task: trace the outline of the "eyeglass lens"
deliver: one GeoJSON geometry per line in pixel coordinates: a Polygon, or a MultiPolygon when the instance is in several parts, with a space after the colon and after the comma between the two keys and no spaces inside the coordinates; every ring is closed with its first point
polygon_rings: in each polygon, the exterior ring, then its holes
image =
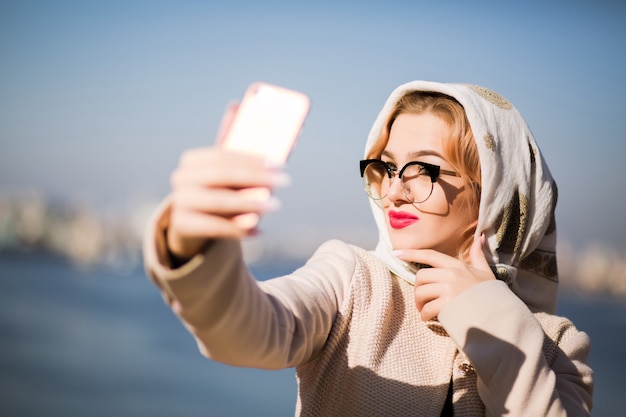
{"type": "MultiPolygon", "coordinates": [[[[418,164],[414,164],[406,167],[402,173],[401,184],[404,196],[408,200],[414,203],[421,203],[428,199],[432,193],[433,185],[432,181],[425,168],[418,164]]],[[[363,173],[364,187],[369,197],[375,200],[380,200],[386,197],[391,186],[398,176],[398,171],[393,171],[390,179],[386,166],[380,162],[372,162],[368,164],[363,173]]]]}

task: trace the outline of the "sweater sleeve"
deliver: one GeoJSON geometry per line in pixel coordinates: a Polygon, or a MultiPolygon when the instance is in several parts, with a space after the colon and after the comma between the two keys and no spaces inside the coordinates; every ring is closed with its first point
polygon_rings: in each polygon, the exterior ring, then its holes
{"type": "Polygon", "coordinates": [[[244,262],[239,242],[232,240],[217,240],[212,242],[204,253],[197,255],[179,268],[172,268],[169,263],[165,243],[168,207],[165,203],[149,227],[144,243],[144,256],[147,273],[160,289],[165,300],[197,341],[201,353],[211,359],[232,365],[270,369],[277,369],[296,366],[310,358],[325,343],[355,267],[354,255],[347,244],[331,240],[320,247],[306,265],[290,275],[263,282],[255,281],[244,262]]]}
{"type": "Polygon", "coordinates": [[[593,385],[593,374],[587,363],[590,341],[586,334],[577,330],[571,322],[560,318],[557,339],[549,343],[557,343],[555,359],[549,363],[544,354],[543,346],[546,341],[546,335],[540,322],[522,301],[502,281],[492,281],[479,284],[460,294],[440,311],[439,320],[459,348],[469,359],[477,373],[479,394],[485,406],[487,415],[543,416],[590,415],[593,385]]]}

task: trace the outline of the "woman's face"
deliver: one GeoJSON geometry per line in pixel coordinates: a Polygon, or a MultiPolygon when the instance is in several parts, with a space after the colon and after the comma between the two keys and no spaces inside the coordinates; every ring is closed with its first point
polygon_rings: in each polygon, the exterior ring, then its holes
{"type": "MultiPolygon", "coordinates": [[[[472,191],[462,178],[448,175],[440,175],[434,184],[432,193],[428,199],[421,203],[414,203],[404,195],[400,179],[396,178],[390,186],[386,196],[382,201],[387,225],[394,250],[401,249],[433,249],[457,258],[461,244],[467,236],[464,232],[476,219],[472,218],[467,207],[467,200],[472,191]]],[[[442,119],[430,113],[418,114],[405,114],[398,115],[392,126],[387,145],[381,157],[382,160],[396,166],[399,170],[409,161],[418,161],[438,165],[443,169],[454,171],[453,167],[444,159],[443,152],[444,139],[449,135],[449,127],[442,119]]]]}

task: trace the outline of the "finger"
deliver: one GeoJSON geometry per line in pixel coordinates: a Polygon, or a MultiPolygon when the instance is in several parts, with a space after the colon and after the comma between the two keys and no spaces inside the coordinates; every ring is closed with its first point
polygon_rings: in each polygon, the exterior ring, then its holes
{"type": "Polygon", "coordinates": [[[474,241],[470,249],[470,264],[474,267],[479,269],[486,270],[490,269],[490,267],[484,252],[484,248],[485,238],[484,234],[482,234],[474,238],[474,241]]]}
{"type": "Polygon", "coordinates": [[[181,155],[177,169],[173,173],[171,177],[172,186],[194,183],[201,185],[230,186],[237,187],[254,186],[267,186],[273,188],[289,185],[290,179],[288,175],[281,171],[273,164],[259,157],[237,152],[227,151],[214,147],[208,147],[188,150],[181,155]]]}
{"type": "Polygon", "coordinates": [[[407,249],[403,250],[397,250],[393,252],[398,258],[404,261],[422,264],[437,268],[449,267],[455,264],[458,260],[458,259],[432,249],[407,249]]]}
{"type": "Polygon", "coordinates": [[[212,187],[244,188],[255,187],[266,187],[272,189],[287,186],[291,181],[289,175],[283,172],[268,168],[250,165],[230,165],[213,166],[207,165],[200,167],[180,167],[173,172],[171,178],[171,185],[173,189],[189,185],[195,186],[212,187]],[[238,166],[243,168],[231,168],[238,166]]]}
{"type": "Polygon", "coordinates": [[[249,168],[262,168],[267,165],[263,159],[257,156],[247,154],[239,152],[224,150],[218,147],[203,147],[201,148],[195,148],[184,151],[179,158],[179,167],[210,167],[223,169],[234,165],[239,166],[245,166],[249,168]]]}
{"type": "Polygon", "coordinates": [[[444,295],[445,288],[439,284],[427,284],[415,288],[414,294],[416,307],[420,314],[422,320],[426,321],[435,318],[439,313],[449,298],[444,295]]]}
{"type": "Polygon", "coordinates": [[[437,283],[443,283],[452,281],[454,277],[453,273],[454,269],[446,268],[420,268],[415,275],[415,286],[421,286],[426,284],[437,283]]]}
{"type": "Polygon", "coordinates": [[[445,300],[439,298],[431,301],[425,304],[420,311],[420,316],[422,321],[426,321],[431,320],[437,317],[445,304],[445,300]]]}
{"type": "Polygon", "coordinates": [[[207,243],[213,239],[218,238],[239,239],[251,234],[253,230],[243,230],[231,221],[222,217],[208,215],[191,211],[177,210],[172,210],[167,236],[167,244],[170,251],[177,256],[181,258],[187,259],[200,252],[207,243]]]}
{"type": "Polygon", "coordinates": [[[232,218],[233,223],[238,227],[243,230],[251,230],[255,228],[259,224],[260,220],[260,216],[255,213],[247,213],[241,214],[236,216],[232,218]]]}
{"type": "Polygon", "coordinates": [[[205,239],[224,238],[229,238],[238,239],[246,236],[247,230],[242,228],[231,218],[221,216],[217,216],[199,212],[186,210],[173,210],[171,216],[170,230],[182,240],[187,239],[196,239],[201,238],[205,239]]]}
{"type": "Polygon", "coordinates": [[[178,209],[208,213],[225,216],[232,216],[244,213],[255,213],[260,214],[275,211],[279,209],[281,205],[279,200],[270,194],[266,188],[260,188],[236,190],[220,188],[184,187],[176,190],[172,194],[172,203],[175,208],[178,209]]]}
{"type": "Polygon", "coordinates": [[[429,284],[416,285],[414,289],[414,298],[415,304],[419,312],[423,309],[424,305],[440,296],[440,292],[438,284],[434,283],[427,283],[429,284]]]}

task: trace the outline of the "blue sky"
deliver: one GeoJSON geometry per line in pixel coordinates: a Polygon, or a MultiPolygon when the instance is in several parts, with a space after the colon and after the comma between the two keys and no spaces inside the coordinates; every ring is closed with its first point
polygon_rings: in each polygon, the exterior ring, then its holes
{"type": "Polygon", "coordinates": [[[170,173],[184,149],[212,144],[224,106],[241,95],[250,82],[263,80],[302,90],[311,96],[313,106],[304,131],[287,167],[294,180],[291,187],[279,192],[284,208],[263,220],[266,233],[280,238],[286,235],[322,240],[376,234],[366,199],[362,192],[357,167],[368,130],[388,94],[399,84],[415,79],[482,84],[506,96],[524,114],[559,184],[558,218],[560,238],[581,247],[598,240],[626,249],[626,123],[626,6],[610,1],[525,2],[520,6],[503,2],[389,1],[244,2],[126,1],[0,1],[0,192],[34,187],[58,198],[87,199],[100,210],[120,210],[140,198],[161,198],[167,193],[170,173]]]}

